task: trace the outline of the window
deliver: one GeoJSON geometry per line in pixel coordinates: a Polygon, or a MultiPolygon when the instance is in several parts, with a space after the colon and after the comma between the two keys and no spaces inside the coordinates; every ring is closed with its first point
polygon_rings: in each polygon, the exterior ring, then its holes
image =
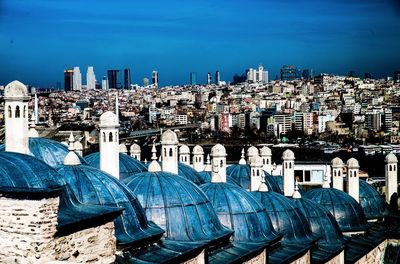
{"type": "Polygon", "coordinates": [[[8,106],[8,117],[11,118],[12,117],[12,113],[11,106],[8,106]]]}
{"type": "Polygon", "coordinates": [[[173,155],[173,151],[171,147],[169,150],[169,156],[172,157],[173,155]]]}
{"type": "Polygon", "coordinates": [[[106,142],[106,135],[104,131],[103,134],[103,142],[106,142]]]}
{"type": "Polygon", "coordinates": [[[15,111],[15,117],[18,118],[20,117],[20,108],[17,104],[15,111]]]}
{"type": "Polygon", "coordinates": [[[164,148],[164,157],[168,156],[167,155],[166,148],[164,148]]]}
{"type": "Polygon", "coordinates": [[[223,167],[223,162],[224,161],[220,160],[220,167],[223,167]]]}
{"type": "Polygon", "coordinates": [[[292,163],[290,161],[289,166],[289,168],[292,169],[292,163]]]}
{"type": "Polygon", "coordinates": [[[23,118],[27,117],[26,116],[26,106],[24,106],[23,111],[23,118]]]}
{"type": "Polygon", "coordinates": [[[113,141],[113,137],[112,132],[109,132],[109,142],[112,142],[113,141]]]}

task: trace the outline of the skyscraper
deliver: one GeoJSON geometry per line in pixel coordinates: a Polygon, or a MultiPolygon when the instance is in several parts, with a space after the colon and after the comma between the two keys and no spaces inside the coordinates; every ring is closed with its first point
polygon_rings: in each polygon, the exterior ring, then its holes
{"type": "Polygon", "coordinates": [[[394,73],[393,80],[396,82],[400,82],[400,69],[399,71],[395,71],[394,73]]]}
{"type": "Polygon", "coordinates": [[[131,87],[131,75],[130,70],[131,69],[128,68],[124,69],[124,89],[130,89],[131,87]]]}
{"type": "Polygon", "coordinates": [[[159,79],[158,75],[158,71],[153,70],[155,71],[152,72],[152,84],[156,86],[157,87],[158,87],[159,79]]]}
{"type": "Polygon", "coordinates": [[[87,72],[86,76],[87,86],[87,90],[91,90],[95,89],[96,83],[95,75],[94,73],[93,66],[89,66],[87,72]]]}
{"type": "Polygon", "coordinates": [[[119,70],[109,70],[107,71],[108,81],[108,85],[109,89],[117,89],[121,88],[121,84],[119,80],[119,70]]]}
{"type": "Polygon", "coordinates": [[[210,72],[208,72],[207,77],[207,84],[210,85],[212,80],[212,77],[210,72]]]}
{"type": "Polygon", "coordinates": [[[102,90],[108,90],[108,81],[106,76],[104,76],[102,80],[102,90]]]}
{"type": "Polygon", "coordinates": [[[190,72],[190,85],[196,85],[197,81],[197,76],[196,72],[190,72]]]}
{"type": "Polygon", "coordinates": [[[82,89],[82,75],[81,75],[79,67],[74,67],[73,74],[73,90],[76,91],[81,91],[82,89]]]}
{"type": "Polygon", "coordinates": [[[149,79],[146,77],[144,77],[143,82],[143,86],[145,87],[149,86],[149,79]]]}
{"type": "Polygon", "coordinates": [[[288,81],[297,79],[301,78],[301,74],[300,71],[295,67],[297,66],[288,65],[284,65],[281,69],[280,71],[281,75],[281,80],[286,80],[288,81]]]}
{"type": "Polygon", "coordinates": [[[72,69],[67,69],[65,70],[64,71],[64,90],[67,91],[72,91],[73,89],[73,73],[74,73],[72,69]]]}
{"type": "Polygon", "coordinates": [[[250,82],[257,83],[255,82],[264,83],[268,83],[269,76],[268,75],[268,71],[264,69],[262,65],[259,65],[258,69],[249,68],[246,72],[247,81],[250,82]]]}
{"type": "Polygon", "coordinates": [[[220,84],[220,72],[217,70],[215,73],[215,84],[218,85],[220,84]]]}

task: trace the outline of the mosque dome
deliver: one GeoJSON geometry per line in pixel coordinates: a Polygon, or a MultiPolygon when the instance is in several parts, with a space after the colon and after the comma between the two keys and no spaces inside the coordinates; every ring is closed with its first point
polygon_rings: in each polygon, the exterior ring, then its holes
{"type": "Polygon", "coordinates": [[[384,203],[385,205],[385,201],[379,193],[375,188],[365,181],[360,179],[359,182],[359,202],[364,212],[367,219],[368,220],[374,219],[381,218],[386,215],[385,208],[384,203]]]}
{"type": "Polygon", "coordinates": [[[100,116],[100,126],[103,127],[118,127],[119,125],[118,116],[117,118],[116,114],[110,111],[108,111],[104,113],[100,116]]]}
{"type": "Polygon", "coordinates": [[[199,187],[185,178],[166,172],[143,172],[122,181],[134,192],[145,211],[148,219],[154,222],[166,231],[165,237],[172,240],[184,241],[203,242],[213,245],[222,240],[227,239],[231,236],[232,232],[223,226],[220,222],[209,200],[199,187]]]}
{"type": "Polygon", "coordinates": [[[265,146],[261,148],[260,151],[260,156],[272,156],[272,152],[270,148],[266,146],[265,146]]]}
{"type": "Polygon", "coordinates": [[[396,155],[391,152],[391,154],[390,152],[387,156],[386,154],[385,161],[387,163],[397,163],[398,161],[397,157],[396,156],[396,155]]]}
{"type": "Polygon", "coordinates": [[[27,87],[22,83],[16,80],[14,81],[13,81],[7,85],[6,86],[4,90],[4,97],[9,98],[25,98],[29,96],[27,87]]]}
{"type": "Polygon", "coordinates": [[[310,244],[316,241],[317,237],[313,235],[309,224],[306,218],[294,201],[278,193],[269,191],[265,192],[256,191],[252,193],[262,205],[271,221],[275,230],[283,235],[283,242],[292,243],[310,244]]]}
{"type": "MultiPolygon", "coordinates": [[[[123,153],[119,153],[120,176],[120,179],[124,179],[137,173],[139,173],[147,170],[146,166],[141,162],[135,159],[134,158],[123,153]]],[[[89,165],[94,167],[100,169],[100,152],[96,152],[85,156],[85,159],[89,165]]]]}
{"type": "Polygon", "coordinates": [[[61,165],[56,168],[58,172],[69,185],[77,198],[81,203],[95,205],[101,205],[121,208],[125,209],[119,217],[114,220],[116,238],[117,242],[120,246],[137,245],[144,241],[155,241],[162,237],[163,230],[151,222],[147,221],[145,213],[138,200],[134,195],[127,187],[112,176],[98,169],[85,165],[70,166],[68,165],[61,165]]]}
{"type": "MultiPolygon", "coordinates": [[[[231,182],[230,178],[231,179],[233,179],[236,184],[237,184],[246,190],[250,190],[251,178],[251,173],[250,166],[247,164],[235,164],[237,165],[228,166],[227,169],[227,182],[231,182]]],[[[277,183],[273,178],[276,176],[271,176],[266,172],[264,172],[265,176],[265,182],[268,188],[268,190],[280,193],[282,192],[281,189],[277,183]]]]}
{"type": "MultiPolygon", "coordinates": [[[[43,138],[37,137],[39,138],[29,138],[29,154],[42,161],[52,167],[58,166],[63,164],[64,159],[67,155],[69,151],[66,145],[51,139],[43,138]]],[[[78,155],[79,159],[82,164],[87,164],[84,158],[78,155]]],[[[0,151],[5,151],[5,145],[0,145],[0,151]]]]}
{"type": "Polygon", "coordinates": [[[178,139],[176,133],[169,129],[168,130],[162,133],[161,138],[161,143],[162,145],[167,144],[178,144],[178,139]]]}
{"type": "Polygon", "coordinates": [[[134,153],[141,152],[141,147],[137,144],[135,143],[131,145],[130,148],[130,153],[134,153]]]}
{"type": "Polygon", "coordinates": [[[188,146],[186,145],[181,145],[179,149],[179,154],[190,154],[190,150],[188,146]]]}
{"type": "Polygon", "coordinates": [[[333,158],[335,159],[332,159],[331,163],[332,167],[337,167],[335,168],[339,167],[343,167],[344,165],[343,161],[341,161],[343,160],[337,157],[333,158]]]}
{"type": "Polygon", "coordinates": [[[192,154],[195,155],[203,155],[204,153],[204,151],[202,147],[198,145],[196,145],[193,149],[192,154]]]}
{"type": "Polygon", "coordinates": [[[227,153],[226,155],[226,150],[224,146],[220,144],[217,144],[213,146],[211,150],[211,156],[214,157],[226,157],[227,153]]]}
{"type": "Polygon", "coordinates": [[[259,152],[257,148],[253,146],[252,146],[248,148],[247,151],[247,156],[250,157],[258,156],[259,154],[259,152]]]}
{"type": "Polygon", "coordinates": [[[305,193],[305,198],[308,198],[321,205],[328,209],[335,218],[342,232],[355,232],[364,231],[368,229],[367,220],[362,208],[358,202],[348,194],[342,191],[338,190],[334,188],[317,188],[309,191],[305,193]]]}
{"type": "Polygon", "coordinates": [[[276,242],[280,237],[274,229],[270,220],[266,215],[265,211],[262,206],[256,199],[256,198],[242,188],[228,183],[207,183],[200,187],[208,197],[216,212],[221,223],[225,226],[234,231],[233,240],[239,242],[276,242]]]}
{"type": "Polygon", "coordinates": [[[183,177],[191,181],[197,185],[200,185],[205,183],[202,176],[194,169],[188,165],[187,165],[180,162],[178,164],[178,175],[183,177]]]}
{"type": "Polygon", "coordinates": [[[350,158],[347,162],[347,167],[350,168],[358,168],[360,167],[358,161],[354,158],[350,158]]]}
{"type": "Polygon", "coordinates": [[[285,160],[293,160],[295,159],[294,152],[292,150],[288,149],[284,151],[282,155],[282,159],[285,160]]]}

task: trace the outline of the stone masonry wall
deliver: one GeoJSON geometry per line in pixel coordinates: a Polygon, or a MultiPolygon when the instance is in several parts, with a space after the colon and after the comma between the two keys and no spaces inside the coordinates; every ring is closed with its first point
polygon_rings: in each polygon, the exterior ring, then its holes
{"type": "Polygon", "coordinates": [[[311,261],[310,254],[310,250],[308,250],[303,256],[296,260],[291,263],[292,264],[309,264],[311,261]]]}
{"type": "Polygon", "coordinates": [[[198,255],[190,260],[187,261],[182,264],[205,264],[205,252],[203,249],[198,255]]]}
{"type": "Polygon", "coordinates": [[[366,255],[357,261],[356,264],[372,264],[381,263],[381,261],[383,258],[385,250],[387,244],[387,240],[384,241],[372,250],[366,255]]]}
{"type": "Polygon", "coordinates": [[[344,251],[342,251],[342,252],[326,263],[327,264],[343,264],[345,263],[344,258],[344,251]]]}
{"type": "Polygon", "coordinates": [[[263,250],[260,254],[251,259],[251,260],[244,262],[244,264],[262,264],[267,263],[267,255],[266,250],[263,250]]]}

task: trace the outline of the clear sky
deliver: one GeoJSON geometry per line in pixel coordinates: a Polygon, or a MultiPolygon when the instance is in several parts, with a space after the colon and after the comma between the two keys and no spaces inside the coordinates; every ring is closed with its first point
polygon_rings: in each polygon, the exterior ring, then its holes
{"type": "Polygon", "coordinates": [[[16,78],[27,84],[44,87],[53,86],[59,81],[63,87],[63,69],[80,66],[85,84],[87,66],[93,66],[98,81],[105,75],[107,69],[131,68],[132,82],[142,84],[143,77],[151,78],[151,70],[158,70],[161,85],[176,84],[185,84],[189,82],[189,71],[197,72],[198,82],[206,82],[206,73],[220,70],[222,80],[231,81],[233,74],[244,72],[246,68],[257,67],[261,62],[270,72],[270,78],[274,78],[283,64],[292,64],[302,68],[312,68],[316,73],[325,72],[343,74],[353,70],[359,75],[370,72],[379,77],[393,75],[394,70],[400,69],[400,1],[396,0],[241,0],[153,0],[149,1],[123,0],[0,0],[0,84],[5,84],[16,78]]]}

